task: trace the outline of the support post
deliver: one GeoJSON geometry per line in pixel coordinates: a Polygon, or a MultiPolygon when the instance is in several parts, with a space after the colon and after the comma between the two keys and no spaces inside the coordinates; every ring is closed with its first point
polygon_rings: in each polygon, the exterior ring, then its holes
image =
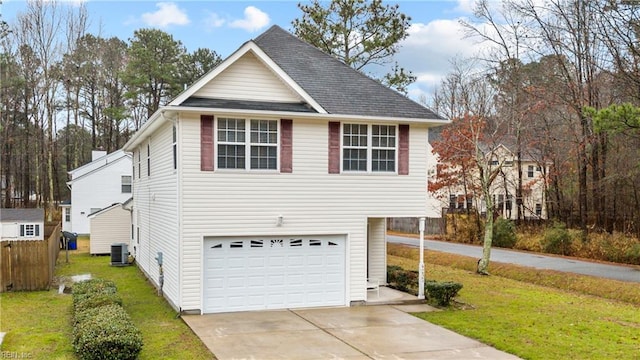
{"type": "Polygon", "coordinates": [[[425,218],[420,218],[419,221],[420,246],[419,263],[419,286],[418,299],[425,299],[424,289],[425,285],[424,262],[424,238],[425,222],[425,218]]]}

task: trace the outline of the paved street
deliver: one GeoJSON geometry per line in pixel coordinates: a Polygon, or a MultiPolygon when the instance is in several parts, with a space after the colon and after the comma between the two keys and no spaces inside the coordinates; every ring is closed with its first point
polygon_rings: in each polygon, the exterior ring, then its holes
{"type": "MultiPolygon", "coordinates": [[[[640,283],[640,267],[621,266],[576,260],[567,258],[540,255],[540,254],[506,250],[497,248],[492,248],[491,255],[491,261],[514,264],[532,267],[540,269],[546,269],[588,275],[624,281],[640,283]]],[[[479,259],[483,249],[479,246],[453,243],[431,240],[425,240],[425,249],[474,257],[479,259]]],[[[402,237],[388,235],[387,240],[391,243],[400,243],[415,246],[419,246],[419,240],[415,238],[402,237]]]]}

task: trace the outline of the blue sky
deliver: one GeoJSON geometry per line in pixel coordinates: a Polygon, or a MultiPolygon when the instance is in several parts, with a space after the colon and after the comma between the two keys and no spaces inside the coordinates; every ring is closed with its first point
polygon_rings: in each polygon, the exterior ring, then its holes
{"type": "MultiPolygon", "coordinates": [[[[292,20],[302,15],[297,6],[298,1],[282,0],[278,1],[127,1],[68,0],[64,3],[74,6],[81,2],[87,6],[92,27],[91,32],[106,37],[116,36],[124,40],[130,39],[136,29],[153,27],[161,29],[171,34],[191,51],[201,47],[209,47],[225,57],[229,55],[246,41],[256,37],[270,26],[276,24],[290,31],[292,20]]],[[[464,39],[457,19],[470,17],[473,0],[422,0],[418,1],[398,1],[401,11],[412,18],[409,38],[404,41],[396,59],[401,65],[418,76],[418,81],[410,89],[410,96],[416,100],[422,95],[429,97],[435,86],[450,69],[451,58],[471,56],[477,47],[472,40],[464,39]]],[[[10,24],[26,6],[26,1],[4,0],[2,5],[2,18],[10,24]]]]}

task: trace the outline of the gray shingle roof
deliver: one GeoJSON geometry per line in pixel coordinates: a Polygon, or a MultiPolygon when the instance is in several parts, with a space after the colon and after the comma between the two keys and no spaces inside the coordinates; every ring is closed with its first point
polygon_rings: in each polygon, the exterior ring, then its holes
{"type": "Polygon", "coordinates": [[[40,222],[44,221],[44,210],[40,208],[34,209],[14,209],[2,208],[0,211],[0,221],[6,222],[7,221],[27,221],[40,222]]]}
{"type": "Polygon", "coordinates": [[[434,112],[357,71],[338,60],[296,37],[278,26],[274,25],[258,37],[254,41],[267,55],[317,102],[329,113],[334,114],[426,119],[443,119],[434,112]]]}
{"type": "Polygon", "coordinates": [[[306,104],[301,102],[297,103],[266,102],[258,101],[235,100],[225,99],[218,99],[194,97],[190,97],[179,106],[199,107],[237,109],[254,110],[277,111],[302,112],[310,112],[315,113],[316,111],[311,108],[306,104]]]}

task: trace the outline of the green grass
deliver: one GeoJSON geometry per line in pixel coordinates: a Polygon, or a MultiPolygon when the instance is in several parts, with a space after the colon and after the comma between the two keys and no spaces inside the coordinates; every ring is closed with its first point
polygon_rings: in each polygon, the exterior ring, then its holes
{"type": "MultiPolygon", "coordinates": [[[[91,256],[86,253],[72,252],[69,265],[65,263],[64,253],[61,252],[56,269],[56,276],[86,274],[114,281],[123,300],[123,306],[143,335],[144,347],[138,359],[210,359],[215,358],[162,297],[158,296],[155,290],[136,266],[122,267],[111,267],[109,256],[91,256]]],[[[57,289],[46,292],[25,292],[3,293],[0,303],[0,331],[7,332],[1,351],[6,351],[30,354],[32,359],[76,359],[71,344],[71,295],[57,295],[57,289]]]]}
{"type": "MultiPolygon", "coordinates": [[[[441,312],[420,313],[415,315],[424,319],[526,359],[640,359],[640,312],[636,304],[538,285],[499,276],[480,276],[473,271],[432,264],[428,259],[432,257],[438,257],[439,253],[431,252],[427,259],[425,272],[428,279],[457,281],[464,285],[457,299],[466,305],[462,311],[453,307],[441,312]]],[[[390,246],[389,264],[416,269],[418,250],[390,246]]],[[[606,280],[583,277],[583,287],[597,287],[606,280]]],[[[640,291],[640,284],[623,283],[615,285],[621,290],[640,291]]],[[[528,278],[525,268],[500,265],[509,269],[512,276],[524,271],[523,278],[528,278]]],[[[539,278],[555,275],[539,272],[539,278]]],[[[468,260],[458,257],[458,263],[463,264],[468,260]]],[[[448,258],[451,263],[456,256],[448,258]]],[[[550,284],[558,280],[548,280],[550,284]]]]}

